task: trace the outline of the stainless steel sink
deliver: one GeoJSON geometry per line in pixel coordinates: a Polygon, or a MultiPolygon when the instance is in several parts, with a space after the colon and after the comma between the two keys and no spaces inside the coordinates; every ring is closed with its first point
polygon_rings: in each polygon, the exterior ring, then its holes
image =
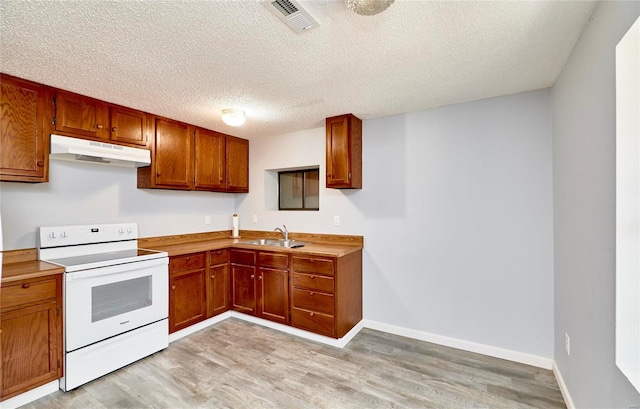
{"type": "Polygon", "coordinates": [[[240,244],[256,245],[263,246],[272,246],[276,247],[293,248],[302,247],[308,243],[295,240],[287,240],[279,239],[281,240],[273,239],[256,239],[250,240],[240,242],[240,244]]]}

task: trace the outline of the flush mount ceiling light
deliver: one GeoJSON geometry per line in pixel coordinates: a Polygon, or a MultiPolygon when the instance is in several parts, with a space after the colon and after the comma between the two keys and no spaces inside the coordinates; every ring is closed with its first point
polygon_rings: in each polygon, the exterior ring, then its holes
{"type": "Polygon", "coordinates": [[[227,125],[232,126],[239,126],[244,124],[246,120],[245,112],[239,109],[223,109],[221,115],[223,120],[227,125]]]}
{"type": "Polygon", "coordinates": [[[387,9],[395,0],[345,0],[348,9],[349,9],[355,13],[361,15],[369,16],[378,14],[387,9]]]}

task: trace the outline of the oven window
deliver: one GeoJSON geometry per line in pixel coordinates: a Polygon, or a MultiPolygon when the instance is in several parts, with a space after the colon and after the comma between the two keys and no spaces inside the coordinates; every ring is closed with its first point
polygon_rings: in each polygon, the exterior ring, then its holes
{"type": "Polygon", "coordinates": [[[146,307],[152,305],[152,275],[143,277],[92,287],[92,322],[96,322],[102,320],[146,307]]]}

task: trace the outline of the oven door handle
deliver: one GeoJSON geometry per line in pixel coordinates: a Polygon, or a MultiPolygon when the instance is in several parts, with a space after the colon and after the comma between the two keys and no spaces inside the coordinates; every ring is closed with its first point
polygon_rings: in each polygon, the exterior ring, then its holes
{"type": "Polygon", "coordinates": [[[65,273],[65,281],[77,281],[104,276],[126,273],[129,272],[148,268],[163,265],[168,265],[168,257],[163,257],[161,258],[153,259],[116,265],[87,270],[65,273]]]}

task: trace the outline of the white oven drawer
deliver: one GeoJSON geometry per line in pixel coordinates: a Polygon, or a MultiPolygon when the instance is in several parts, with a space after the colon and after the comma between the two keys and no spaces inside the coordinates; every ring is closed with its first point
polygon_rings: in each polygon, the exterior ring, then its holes
{"type": "Polygon", "coordinates": [[[65,340],[65,350],[69,352],[85,346],[168,317],[168,257],[65,274],[64,302],[65,340]]]}

